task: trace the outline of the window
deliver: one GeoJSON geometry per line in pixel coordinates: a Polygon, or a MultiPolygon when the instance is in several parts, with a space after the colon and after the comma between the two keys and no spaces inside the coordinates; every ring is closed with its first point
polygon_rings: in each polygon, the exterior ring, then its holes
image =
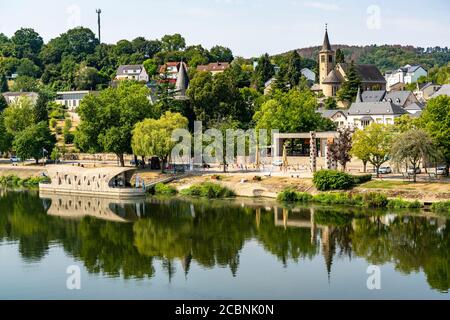
{"type": "Polygon", "coordinates": [[[330,54],[329,58],[329,62],[332,63],[333,62],[333,58],[330,54]]]}
{"type": "Polygon", "coordinates": [[[325,61],[325,57],[323,54],[321,57],[321,62],[324,63],[325,61]]]}

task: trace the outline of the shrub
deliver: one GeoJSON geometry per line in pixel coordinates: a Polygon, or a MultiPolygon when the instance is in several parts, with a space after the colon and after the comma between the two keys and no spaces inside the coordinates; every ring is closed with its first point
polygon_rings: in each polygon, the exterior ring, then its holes
{"type": "Polygon", "coordinates": [[[173,195],[177,194],[177,190],[172,186],[161,183],[157,183],[155,187],[155,194],[160,195],[173,195]]]}
{"type": "Polygon", "coordinates": [[[56,129],[55,129],[57,134],[59,135],[60,133],[61,135],[63,130],[62,127],[56,127],[56,129]]]}
{"type": "Polygon", "coordinates": [[[437,202],[432,204],[431,209],[434,212],[449,214],[450,214],[450,201],[447,201],[443,202],[437,202]]]}
{"type": "Polygon", "coordinates": [[[388,202],[386,195],[379,193],[368,193],[363,195],[363,200],[364,206],[374,208],[384,208],[387,206],[388,202]]]}
{"type": "Polygon", "coordinates": [[[262,181],[262,177],[260,176],[254,176],[253,179],[253,181],[262,181]]]}
{"type": "Polygon", "coordinates": [[[51,128],[56,128],[56,127],[58,123],[57,119],[53,118],[51,118],[49,122],[51,128]]]}
{"type": "Polygon", "coordinates": [[[64,143],[67,144],[72,144],[74,141],[75,135],[70,132],[65,132],[64,135],[64,143]]]}
{"type": "Polygon", "coordinates": [[[353,176],[354,184],[357,185],[362,184],[368,182],[372,180],[372,175],[370,174],[366,174],[368,175],[363,175],[353,176]]]}
{"type": "Polygon", "coordinates": [[[351,205],[353,204],[353,200],[351,196],[347,193],[323,193],[316,195],[313,197],[313,201],[322,204],[346,204],[351,205]]]}
{"type": "Polygon", "coordinates": [[[313,182],[316,188],[321,191],[340,190],[347,190],[353,188],[355,184],[352,176],[346,173],[334,170],[320,170],[314,174],[313,182]]]}
{"type": "Polygon", "coordinates": [[[187,189],[181,190],[181,194],[188,196],[194,196],[205,197],[210,199],[217,198],[223,198],[234,197],[235,193],[231,190],[218,184],[206,182],[199,184],[193,185],[187,189]]]}
{"type": "Polygon", "coordinates": [[[19,187],[27,187],[32,188],[36,187],[41,183],[45,183],[50,181],[51,180],[47,177],[31,177],[23,179],[19,178],[20,177],[13,175],[9,175],[11,176],[4,176],[0,177],[0,185],[4,186],[5,187],[10,187],[14,188],[19,187]]]}
{"type": "Polygon", "coordinates": [[[423,207],[422,203],[421,203],[418,201],[417,200],[412,202],[411,201],[407,201],[400,198],[396,198],[398,199],[392,199],[388,201],[387,207],[391,209],[418,209],[423,207]]]}
{"type": "Polygon", "coordinates": [[[286,189],[279,193],[277,198],[279,201],[288,202],[311,202],[313,199],[312,195],[311,195],[307,193],[296,192],[295,190],[290,189],[286,189]]]}

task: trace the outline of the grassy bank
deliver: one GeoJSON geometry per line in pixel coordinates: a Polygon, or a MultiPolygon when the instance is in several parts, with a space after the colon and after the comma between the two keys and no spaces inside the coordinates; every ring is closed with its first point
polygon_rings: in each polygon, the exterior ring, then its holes
{"type": "Polygon", "coordinates": [[[410,209],[416,209],[424,207],[421,203],[417,201],[411,202],[400,199],[393,199],[389,200],[385,194],[373,192],[361,194],[345,192],[333,192],[321,193],[316,195],[312,195],[308,193],[300,192],[291,189],[287,189],[278,194],[278,200],[284,202],[319,203],[317,204],[332,205],[346,205],[373,208],[410,209]]]}
{"type": "Polygon", "coordinates": [[[449,217],[450,217],[450,201],[446,201],[444,202],[437,202],[432,205],[431,210],[436,213],[445,215],[449,217]]]}
{"type": "Polygon", "coordinates": [[[47,177],[35,177],[21,178],[15,175],[10,175],[6,176],[0,176],[0,186],[14,188],[36,188],[40,185],[38,184],[41,183],[49,182],[49,178],[47,177]]]}
{"type": "Polygon", "coordinates": [[[203,182],[205,183],[195,184],[188,188],[181,191],[181,194],[186,196],[201,197],[212,199],[219,198],[225,198],[236,197],[235,193],[231,190],[218,184],[209,182],[203,182]]]}

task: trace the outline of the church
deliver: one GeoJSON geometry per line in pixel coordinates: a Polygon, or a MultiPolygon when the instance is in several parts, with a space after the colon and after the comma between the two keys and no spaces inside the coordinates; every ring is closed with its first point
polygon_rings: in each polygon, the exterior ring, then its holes
{"type": "MultiPolygon", "coordinates": [[[[334,97],[347,78],[347,73],[350,67],[350,63],[336,63],[336,56],[335,51],[332,50],[329,39],[327,27],[326,27],[324,41],[319,54],[319,87],[320,89],[326,97],[334,97]]],[[[361,80],[361,87],[362,91],[382,90],[386,90],[386,81],[380,71],[375,65],[367,64],[355,64],[355,69],[361,80]]]]}

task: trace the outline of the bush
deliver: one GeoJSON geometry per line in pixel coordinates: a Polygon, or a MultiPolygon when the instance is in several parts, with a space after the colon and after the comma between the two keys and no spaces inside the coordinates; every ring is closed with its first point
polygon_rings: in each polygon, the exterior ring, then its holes
{"type": "Polygon", "coordinates": [[[372,175],[370,174],[366,174],[368,175],[363,175],[353,176],[355,186],[356,185],[362,184],[368,182],[372,180],[372,175]]]}
{"type": "Polygon", "coordinates": [[[23,179],[19,178],[20,177],[13,175],[9,175],[11,176],[4,176],[0,177],[0,185],[6,187],[10,187],[14,188],[21,187],[26,187],[31,188],[38,187],[39,183],[43,183],[50,182],[50,179],[47,177],[31,177],[23,179]]]}
{"type": "Polygon", "coordinates": [[[155,187],[155,194],[160,195],[173,195],[177,194],[177,190],[172,186],[161,183],[157,183],[155,187]]]}
{"type": "Polygon", "coordinates": [[[449,214],[450,214],[450,201],[447,201],[443,202],[437,202],[432,204],[431,209],[434,212],[449,214]]]}
{"type": "Polygon", "coordinates": [[[400,198],[396,198],[398,199],[392,199],[388,201],[387,207],[391,209],[419,209],[423,207],[422,203],[421,203],[418,201],[412,201],[414,202],[404,200],[400,198]]]}
{"type": "Polygon", "coordinates": [[[388,201],[387,197],[383,194],[379,193],[368,193],[363,195],[363,202],[364,206],[374,208],[386,208],[388,201]]]}
{"type": "Polygon", "coordinates": [[[218,184],[206,182],[204,183],[194,185],[187,189],[181,190],[181,194],[188,196],[196,196],[203,197],[211,199],[216,198],[223,198],[234,197],[235,193],[231,190],[218,184]]]}
{"type": "Polygon", "coordinates": [[[70,132],[65,132],[64,135],[64,143],[67,144],[72,144],[74,141],[75,135],[70,132]]]}
{"type": "Polygon", "coordinates": [[[56,128],[56,127],[58,123],[57,119],[53,118],[51,118],[49,122],[51,128],[56,128]]]}
{"type": "Polygon", "coordinates": [[[340,190],[347,190],[353,188],[355,184],[354,182],[354,178],[350,175],[346,173],[334,170],[320,170],[314,174],[313,182],[316,188],[321,191],[340,190]]]}
{"type": "Polygon", "coordinates": [[[62,127],[56,127],[56,132],[58,135],[62,134],[62,130],[63,131],[62,127]]]}
{"type": "Polygon", "coordinates": [[[255,181],[262,181],[262,177],[260,176],[254,176],[252,180],[255,181]]]}
{"type": "Polygon", "coordinates": [[[311,194],[305,193],[297,192],[294,190],[290,189],[286,189],[279,193],[277,198],[279,201],[288,202],[303,202],[308,203],[306,202],[311,202],[313,198],[311,194]]]}

